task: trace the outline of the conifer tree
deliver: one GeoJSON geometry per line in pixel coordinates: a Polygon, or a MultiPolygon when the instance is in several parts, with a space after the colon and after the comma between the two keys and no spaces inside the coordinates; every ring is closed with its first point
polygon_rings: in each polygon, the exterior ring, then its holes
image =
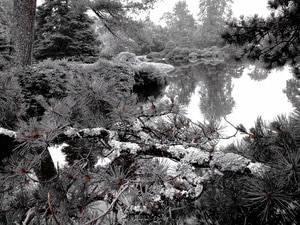
{"type": "Polygon", "coordinates": [[[37,23],[34,55],[36,59],[44,59],[49,58],[56,59],[72,57],[76,59],[79,59],[90,56],[96,56],[99,48],[99,43],[91,26],[93,22],[86,13],[87,8],[82,5],[76,8],[76,4],[72,4],[72,1],[56,0],[47,0],[37,9],[37,23]]]}
{"type": "Polygon", "coordinates": [[[264,62],[267,69],[270,69],[283,66],[287,64],[292,65],[294,69],[294,73],[298,78],[300,73],[299,60],[299,45],[300,41],[299,36],[299,22],[300,4],[298,0],[273,0],[268,2],[268,8],[272,10],[271,14],[266,18],[262,18],[257,15],[247,18],[242,17],[238,20],[228,22],[227,30],[222,34],[223,38],[229,43],[239,45],[242,49],[241,54],[238,58],[245,56],[251,60],[258,60],[264,62]]]}
{"type": "Polygon", "coordinates": [[[224,26],[227,19],[230,18],[232,13],[231,8],[232,0],[199,0],[199,9],[200,11],[199,15],[199,19],[200,25],[194,35],[194,42],[196,46],[201,48],[211,46],[218,46],[223,45],[222,40],[220,37],[220,33],[224,26]]]}
{"type": "Polygon", "coordinates": [[[186,1],[178,1],[175,5],[172,13],[166,13],[162,16],[167,25],[169,32],[168,31],[169,37],[169,39],[173,41],[177,44],[182,47],[187,47],[191,46],[191,39],[193,32],[196,28],[196,22],[188,8],[186,1]]]}

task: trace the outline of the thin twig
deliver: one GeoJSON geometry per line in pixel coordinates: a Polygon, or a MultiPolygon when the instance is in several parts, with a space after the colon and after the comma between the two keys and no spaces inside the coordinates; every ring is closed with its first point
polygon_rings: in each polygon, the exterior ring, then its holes
{"type": "Polygon", "coordinates": [[[33,207],[31,208],[27,211],[26,219],[25,217],[25,219],[22,223],[22,225],[28,225],[32,220],[35,216],[35,208],[33,207]]]}
{"type": "Polygon", "coordinates": [[[62,225],[58,220],[54,212],[54,210],[51,204],[51,201],[50,194],[48,191],[48,201],[49,209],[53,217],[55,222],[57,223],[55,224],[62,225]]]}
{"type": "Polygon", "coordinates": [[[122,188],[119,192],[118,194],[108,208],[104,213],[93,219],[84,224],[84,225],[88,225],[96,221],[101,219],[110,212],[115,205],[117,203],[118,199],[123,192],[129,187],[127,186],[129,185],[125,184],[120,188],[122,188]]]}
{"type": "Polygon", "coordinates": [[[226,137],[222,137],[222,139],[230,139],[234,137],[236,137],[236,136],[240,130],[241,129],[237,129],[239,128],[235,126],[230,122],[226,119],[226,117],[224,117],[224,120],[236,130],[236,132],[232,135],[226,137]]]}

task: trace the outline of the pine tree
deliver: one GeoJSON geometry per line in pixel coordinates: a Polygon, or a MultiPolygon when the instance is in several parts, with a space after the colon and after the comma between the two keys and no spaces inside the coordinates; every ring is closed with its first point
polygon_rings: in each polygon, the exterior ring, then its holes
{"type": "Polygon", "coordinates": [[[175,42],[178,46],[183,47],[190,47],[191,45],[191,39],[193,32],[196,28],[196,22],[188,8],[186,1],[178,1],[175,5],[172,13],[165,13],[163,16],[164,21],[166,22],[169,32],[168,31],[169,37],[169,39],[175,42]]]}
{"type": "Polygon", "coordinates": [[[80,7],[76,7],[76,3],[72,4],[72,1],[56,0],[47,0],[37,9],[37,22],[34,57],[39,60],[49,58],[55,59],[66,58],[82,59],[86,57],[98,55],[99,43],[91,26],[93,22],[86,13],[87,8],[82,5],[80,7]]]}
{"type": "Polygon", "coordinates": [[[201,48],[205,47],[214,46],[218,46],[223,45],[223,41],[220,37],[220,33],[224,26],[227,19],[230,18],[232,13],[231,8],[232,0],[199,0],[199,10],[200,8],[199,19],[200,25],[194,35],[194,42],[196,46],[201,48]]]}
{"type": "Polygon", "coordinates": [[[298,0],[287,0],[283,1],[279,0],[273,0],[268,2],[268,6],[272,11],[270,15],[266,18],[262,18],[257,15],[247,18],[242,17],[238,20],[228,22],[227,30],[221,35],[228,43],[240,46],[242,50],[238,58],[244,57],[244,56],[251,60],[258,60],[264,63],[266,68],[269,69],[281,67],[288,64],[294,68],[294,73],[298,78],[300,73],[299,60],[299,45],[300,41],[299,36],[299,22],[300,4],[298,0]]]}

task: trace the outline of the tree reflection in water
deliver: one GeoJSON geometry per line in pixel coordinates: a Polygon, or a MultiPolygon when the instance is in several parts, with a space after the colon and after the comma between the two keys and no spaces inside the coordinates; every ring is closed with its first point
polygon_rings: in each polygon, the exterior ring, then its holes
{"type": "Polygon", "coordinates": [[[206,119],[218,119],[231,113],[235,103],[232,94],[232,78],[240,77],[243,71],[242,67],[236,63],[233,62],[229,63],[222,62],[217,64],[211,63],[202,63],[190,64],[176,64],[176,69],[170,78],[169,85],[166,90],[167,94],[170,95],[177,96],[179,104],[188,105],[195,90],[199,90],[200,101],[199,106],[201,112],[206,119]]]}

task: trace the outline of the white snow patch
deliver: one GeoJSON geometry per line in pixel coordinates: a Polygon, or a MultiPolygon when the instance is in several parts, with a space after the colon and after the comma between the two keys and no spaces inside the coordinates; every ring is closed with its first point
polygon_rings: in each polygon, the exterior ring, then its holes
{"type": "Polygon", "coordinates": [[[252,174],[259,176],[263,176],[263,175],[269,168],[269,167],[263,164],[258,162],[254,163],[250,162],[248,166],[246,167],[249,168],[252,174]]]}
{"type": "Polygon", "coordinates": [[[180,145],[176,145],[174,146],[170,146],[168,150],[171,153],[175,156],[179,158],[182,158],[182,161],[185,161],[191,163],[197,163],[198,165],[202,165],[203,163],[208,162],[209,158],[209,153],[204,151],[202,151],[198,148],[193,147],[185,148],[184,146],[180,145]]]}
{"type": "Polygon", "coordinates": [[[249,165],[250,161],[250,160],[244,157],[237,154],[231,153],[226,153],[219,151],[215,152],[214,151],[213,158],[210,163],[211,168],[212,167],[216,167],[215,166],[221,170],[222,171],[232,171],[236,172],[238,171],[242,171],[249,165]]]}
{"type": "Polygon", "coordinates": [[[118,149],[120,151],[128,150],[130,153],[135,154],[139,151],[141,150],[141,148],[138,144],[134,143],[127,142],[125,143],[126,142],[121,142],[114,140],[112,140],[110,144],[112,144],[110,145],[114,147],[112,148],[118,149]]]}

